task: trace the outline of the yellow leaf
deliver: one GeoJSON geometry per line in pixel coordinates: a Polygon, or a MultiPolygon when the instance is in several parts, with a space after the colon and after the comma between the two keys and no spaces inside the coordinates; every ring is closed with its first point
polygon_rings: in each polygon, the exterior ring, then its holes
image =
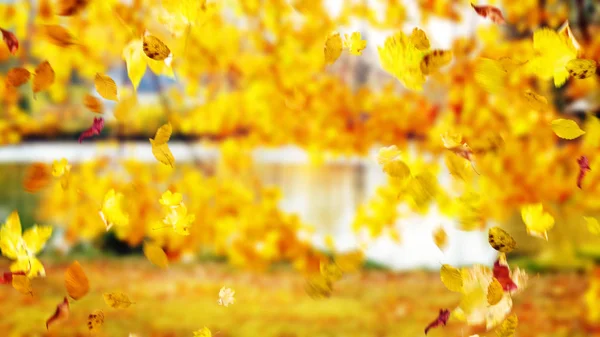
{"type": "Polygon", "coordinates": [[[451,266],[445,263],[440,270],[440,276],[443,283],[448,290],[455,292],[461,292],[463,287],[462,275],[460,270],[451,266]]]}
{"type": "Polygon", "coordinates": [[[314,299],[327,298],[331,296],[333,291],[333,285],[332,281],[327,279],[321,275],[313,276],[307,279],[305,287],[305,290],[310,297],[314,299]]]}
{"type": "Polygon", "coordinates": [[[26,275],[13,275],[12,284],[13,288],[19,292],[26,295],[33,295],[33,293],[30,280],[26,275]]]}
{"type": "Polygon", "coordinates": [[[44,61],[38,65],[38,66],[35,70],[35,75],[33,81],[33,92],[36,93],[47,89],[54,83],[55,77],[55,73],[48,61],[44,61]]]}
{"type": "Polygon", "coordinates": [[[446,232],[443,227],[438,227],[433,233],[433,238],[434,242],[438,248],[442,251],[443,251],[447,248],[448,242],[448,236],[446,232]]]}
{"type": "Polygon", "coordinates": [[[513,337],[515,333],[516,329],[518,325],[518,319],[517,315],[513,313],[513,314],[509,315],[495,331],[498,337],[513,337]]]}
{"type": "Polygon", "coordinates": [[[561,138],[570,140],[575,139],[586,133],[582,130],[581,130],[575,121],[567,119],[557,119],[552,121],[551,125],[552,129],[557,136],[561,138]]]}
{"type": "Polygon", "coordinates": [[[113,79],[108,76],[96,73],[94,83],[95,83],[95,87],[98,93],[104,98],[108,100],[118,101],[117,96],[117,88],[116,84],[113,79]]]}
{"type": "Polygon", "coordinates": [[[548,103],[547,99],[543,96],[531,91],[532,90],[526,90],[524,94],[525,99],[532,109],[539,111],[543,111],[548,109],[548,103]]]}
{"type": "Polygon", "coordinates": [[[163,164],[169,166],[173,168],[175,163],[175,159],[169,148],[167,143],[165,143],[158,145],[153,142],[155,140],[149,139],[151,144],[152,152],[156,159],[163,164]]]}
{"type": "Polygon", "coordinates": [[[454,177],[458,178],[465,181],[472,175],[473,170],[472,170],[470,162],[464,158],[459,156],[456,154],[448,151],[445,155],[445,162],[450,174],[454,177]]]}
{"type": "Polygon", "coordinates": [[[333,282],[340,280],[342,277],[342,271],[340,267],[334,262],[328,261],[321,261],[320,264],[320,272],[321,274],[324,278],[333,282]]]}
{"type": "Polygon", "coordinates": [[[155,145],[159,145],[164,144],[168,142],[172,134],[172,127],[170,123],[168,123],[163,125],[156,131],[155,136],[153,140],[155,145]]]}
{"type": "Polygon", "coordinates": [[[23,68],[11,68],[6,75],[6,82],[12,86],[14,87],[18,87],[28,82],[31,76],[30,72],[27,69],[23,68]]]}
{"type": "Polygon", "coordinates": [[[133,304],[135,304],[136,303],[132,302],[126,294],[119,292],[116,292],[112,293],[104,293],[103,296],[105,303],[112,308],[119,309],[125,309],[129,307],[133,304]]]}
{"type": "Polygon", "coordinates": [[[92,112],[99,113],[103,113],[103,105],[101,101],[97,98],[88,94],[86,94],[83,101],[84,105],[87,108],[92,112]]]}
{"type": "Polygon", "coordinates": [[[167,256],[161,247],[153,243],[145,242],[143,246],[143,250],[144,254],[149,261],[160,268],[168,268],[168,260],[167,256]]]}
{"type": "Polygon", "coordinates": [[[139,39],[134,39],[128,43],[128,44],[123,50],[122,56],[126,63],[128,76],[135,90],[137,90],[139,84],[145,73],[147,65],[147,62],[142,49],[142,41],[139,39]]]}
{"type": "Polygon", "coordinates": [[[516,241],[511,237],[509,233],[498,227],[493,227],[489,229],[488,236],[488,240],[491,247],[500,252],[504,253],[508,253],[515,249],[516,245],[516,241]]]}
{"type": "Polygon", "coordinates": [[[600,225],[599,221],[595,218],[591,217],[585,217],[586,216],[583,217],[586,223],[588,231],[593,234],[596,235],[600,235],[600,225]]]}
{"type": "Polygon", "coordinates": [[[143,37],[143,41],[142,48],[144,53],[151,59],[158,61],[162,61],[166,59],[171,53],[170,49],[159,39],[153,35],[145,34],[143,37]]]}
{"type": "Polygon", "coordinates": [[[326,64],[333,64],[340,56],[342,52],[342,45],[343,45],[341,36],[338,32],[334,32],[328,37],[325,43],[324,51],[324,55],[326,64]]]}
{"type": "Polygon", "coordinates": [[[43,25],[42,29],[46,37],[51,43],[60,47],[67,47],[76,44],[73,37],[69,31],[63,27],[59,25],[43,25]]]}
{"type": "Polygon", "coordinates": [[[489,284],[487,292],[487,296],[488,304],[491,305],[495,305],[500,302],[504,295],[503,287],[502,286],[499,281],[495,278],[493,278],[492,282],[489,284]]]}
{"type": "Polygon", "coordinates": [[[506,90],[506,80],[508,73],[497,60],[486,58],[479,58],[475,66],[475,81],[485,90],[490,93],[500,93],[506,90]]]}
{"type": "Polygon", "coordinates": [[[399,32],[394,35],[386,38],[383,47],[378,47],[379,58],[383,69],[391,74],[404,84],[408,89],[421,91],[425,82],[425,76],[422,70],[421,64],[425,55],[430,52],[418,49],[409,38],[403,32],[399,32]]]}
{"type": "Polygon", "coordinates": [[[566,68],[570,75],[571,76],[580,79],[584,79],[595,75],[597,66],[596,61],[592,60],[584,59],[572,59],[566,64],[566,68]]]}
{"type": "Polygon", "coordinates": [[[52,175],[55,177],[60,177],[67,173],[71,169],[71,165],[69,165],[67,159],[63,157],[60,161],[56,160],[53,161],[52,170],[52,175]]]}
{"type": "Polygon", "coordinates": [[[452,57],[453,55],[451,51],[441,50],[433,50],[424,56],[422,61],[420,65],[422,73],[426,75],[431,73],[448,64],[452,61],[452,57]]]}
{"type": "Polygon", "coordinates": [[[172,193],[169,189],[162,194],[160,201],[159,199],[159,201],[162,205],[171,207],[180,205],[182,203],[183,197],[181,193],[172,193]]]}
{"type": "Polygon", "coordinates": [[[203,327],[203,328],[193,332],[193,337],[212,337],[212,333],[211,332],[207,327],[203,327]]]}
{"type": "Polygon", "coordinates": [[[361,33],[359,32],[353,32],[349,37],[346,33],[344,43],[344,48],[347,48],[351,54],[356,55],[362,55],[362,51],[366,48],[367,42],[361,38],[361,33]]]}
{"type": "Polygon", "coordinates": [[[111,189],[106,194],[104,197],[100,214],[104,223],[105,223],[107,232],[112,226],[123,227],[129,225],[129,215],[126,211],[126,206],[124,200],[124,195],[121,193],[111,189]]]}
{"type": "Polygon", "coordinates": [[[430,46],[430,43],[424,31],[416,27],[415,27],[411,33],[409,37],[410,42],[418,49],[424,51],[429,50],[430,46]]]}
{"type": "Polygon", "coordinates": [[[158,61],[147,58],[146,59],[148,66],[153,73],[157,75],[162,75],[166,76],[170,78],[174,78],[175,75],[171,66],[171,63],[167,62],[168,61],[172,58],[168,58],[163,61],[158,61]]]}
{"type": "Polygon", "coordinates": [[[22,238],[26,246],[29,253],[37,254],[41,251],[52,234],[53,230],[51,226],[43,226],[35,225],[25,231],[22,238]]]}
{"type": "Polygon", "coordinates": [[[537,237],[543,238],[548,241],[547,231],[553,228],[555,220],[551,215],[544,211],[541,203],[534,204],[528,205],[521,208],[521,212],[522,218],[526,226],[528,234],[537,237]]]}
{"type": "Polygon", "coordinates": [[[569,76],[566,66],[569,61],[577,57],[577,51],[568,37],[564,35],[547,28],[542,28],[535,31],[533,37],[533,46],[536,53],[535,57],[531,59],[528,65],[531,71],[542,79],[548,79],[553,78],[556,87],[560,87],[565,83],[569,76]]]}
{"type": "Polygon", "coordinates": [[[103,324],[104,322],[104,314],[101,310],[97,310],[92,313],[92,314],[88,315],[88,321],[87,325],[90,332],[97,332],[103,324]]]}
{"type": "Polygon", "coordinates": [[[341,254],[335,256],[335,262],[344,273],[348,273],[358,271],[362,267],[364,260],[364,253],[359,250],[353,251],[341,254]]]}
{"type": "Polygon", "coordinates": [[[592,149],[600,147],[600,120],[592,115],[587,115],[586,122],[584,128],[586,131],[586,135],[583,139],[583,147],[592,149]]]}
{"type": "Polygon", "coordinates": [[[77,260],[70,265],[70,266],[65,272],[65,286],[70,297],[76,300],[80,299],[88,293],[89,289],[89,281],[83,269],[77,260]]]}

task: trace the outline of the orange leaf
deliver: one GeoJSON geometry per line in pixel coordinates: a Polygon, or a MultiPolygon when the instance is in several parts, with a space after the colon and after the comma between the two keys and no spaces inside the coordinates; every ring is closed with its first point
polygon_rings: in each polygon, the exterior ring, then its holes
{"type": "Polygon", "coordinates": [[[46,164],[42,163],[33,163],[28,169],[26,173],[23,185],[25,190],[30,193],[34,193],[46,187],[50,183],[51,179],[51,169],[46,164]]]}
{"type": "Polygon", "coordinates": [[[27,69],[23,68],[13,68],[8,71],[6,80],[8,84],[9,84],[15,87],[18,87],[28,82],[31,76],[30,72],[27,69]]]}
{"type": "Polygon", "coordinates": [[[64,297],[64,298],[63,302],[59,303],[57,306],[55,313],[47,320],[46,325],[47,329],[49,329],[49,326],[59,320],[67,319],[69,315],[69,303],[67,297],[64,297]]]}
{"type": "Polygon", "coordinates": [[[9,50],[11,54],[15,54],[19,48],[19,44],[18,40],[15,35],[11,32],[0,28],[0,31],[2,34],[3,39],[9,50]]]}
{"type": "Polygon", "coordinates": [[[69,295],[74,299],[77,300],[81,298],[87,294],[89,290],[89,282],[87,277],[81,266],[77,260],[65,271],[65,286],[69,295]]]}
{"type": "Polygon", "coordinates": [[[476,13],[481,16],[481,17],[490,19],[493,22],[497,24],[503,24],[506,22],[501,11],[497,7],[491,6],[486,5],[478,6],[471,4],[476,13]]]}

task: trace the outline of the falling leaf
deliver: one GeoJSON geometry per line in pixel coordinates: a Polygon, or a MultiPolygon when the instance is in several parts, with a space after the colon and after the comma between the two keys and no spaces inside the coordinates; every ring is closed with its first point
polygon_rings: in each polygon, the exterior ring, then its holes
{"type": "Polygon", "coordinates": [[[411,33],[409,37],[410,42],[418,49],[421,50],[429,50],[430,46],[430,43],[427,37],[425,32],[419,28],[415,27],[411,33]]]}
{"type": "Polygon", "coordinates": [[[446,232],[443,227],[438,227],[433,233],[433,238],[434,242],[438,248],[442,251],[443,251],[447,248],[448,242],[448,236],[446,232]]]}
{"type": "Polygon", "coordinates": [[[499,281],[495,278],[494,278],[492,282],[489,284],[487,292],[487,296],[488,304],[491,305],[495,305],[500,302],[502,298],[504,295],[504,291],[502,286],[499,281]]]}
{"type": "Polygon", "coordinates": [[[101,310],[97,310],[90,314],[88,316],[88,320],[87,324],[89,332],[97,332],[104,323],[104,314],[101,310]]]}
{"type": "Polygon", "coordinates": [[[90,0],[58,0],[57,3],[57,9],[56,14],[59,16],[71,16],[76,15],[82,11],[88,4],[90,0]]]}
{"type": "Polygon", "coordinates": [[[318,299],[327,298],[331,297],[333,290],[333,282],[327,279],[320,274],[318,275],[309,277],[306,281],[305,290],[310,297],[314,299],[318,299]]]}
{"type": "Polygon", "coordinates": [[[33,291],[31,285],[30,279],[25,275],[13,275],[12,282],[12,284],[13,288],[23,294],[28,295],[33,295],[33,291]]]}
{"type": "Polygon", "coordinates": [[[81,144],[84,139],[100,134],[104,127],[104,122],[103,118],[99,118],[95,117],[93,121],[93,124],[89,128],[82,132],[77,141],[81,144]]]}
{"type": "Polygon", "coordinates": [[[142,49],[142,42],[140,39],[136,39],[129,42],[127,46],[123,50],[122,56],[126,63],[128,76],[135,90],[137,90],[139,84],[145,73],[148,64],[143,50],[142,49]]]}
{"type": "Polygon", "coordinates": [[[335,262],[344,273],[349,273],[358,271],[363,265],[365,257],[363,252],[359,250],[355,250],[357,251],[352,251],[341,254],[336,255],[334,259],[335,262]]]}
{"type": "Polygon", "coordinates": [[[7,83],[14,87],[18,87],[28,82],[31,76],[30,72],[27,69],[23,68],[13,68],[8,71],[6,78],[7,83]]]}
{"type": "Polygon", "coordinates": [[[219,292],[219,297],[218,304],[226,307],[230,304],[234,304],[235,300],[234,296],[235,292],[231,289],[230,288],[222,287],[219,292]]]}
{"type": "Polygon", "coordinates": [[[183,200],[183,197],[181,193],[174,193],[169,190],[166,190],[162,195],[160,201],[159,199],[159,203],[165,206],[171,207],[175,207],[181,204],[183,200]]]}
{"type": "Polygon", "coordinates": [[[329,35],[325,43],[324,51],[324,55],[326,64],[333,64],[340,56],[342,52],[343,47],[342,39],[340,33],[335,32],[329,35]]]}
{"type": "Polygon", "coordinates": [[[583,216],[585,223],[586,221],[587,228],[589,232],[595,235],[600,235],[600,225],[599,221],[595,218],[591,217],[587,217],[583,216]]]}
{"type": "Polygon", "coordinates": [[[25,190],[30,193],[34,193],[48,186],[51,181],[51,171],[48,165],[44,163],[33,163],[26,171],[24,180],[23,185],[25,190]]]}
{"type": "Polygon", "coordinates": [[[89,281],[82,267],[78,261],[74,261],[65,272],[65,286],[70,297],[76,300],[80,299],[88,293],[89,289],[89,281]]]}
{"type": "Polygon", "coordinates": [[[152,152],[156,159],[160,162],[168,166],[173,167],[175,160],[169,148],[167,143],[171,136],[172,130],[170,123],[168,123],[160,127],[157,131],[154,139],[149,139],[151,144],[152,152]]]}
{"type": "Polygon", "coordinates": [[[504,92],[506,89],[505,82],[508,74],[499,61],[487,58],[478,58],[475,67],[475,79],[476,83],[489,93],[495,94],[504,92]]]}
{"type": "Polygon", "coordinates": [[[70,32],[65,28],[59,25],[42,25],[42,29],[47,39],[53,44],[60,47],[64,48],[73,45],[77,44],[74,39],[70,32]]]}
{"type": "Polygon", "coordinates": [[[521,208],[521,212],[522,218],[526,226],[528,234],[534,236],[542,238],[548,241],[547,231],[553,228],[554,224],[554,218],[548,213],[544,211],[541,203],[527,205],[521,208]]]}
{"type": "Polygon", "coordinates": [[[94,83],[95,83],[95,87],[98,93],[104,98],[108,100],[118,101],[117,94],[117,88],[116,84],[113,79],[106,75],[101,75],[103,74],[96,73],[94,83]]]}
{"type": "Polygon", "coordinates": [[[528,63],[528,67],[531,72],[540,78],[545,80],[553,78],[555,87],[560,87],[565,83],[569,76],[566,66],[569,61],[577,57],[577,50],[569,38],[550,29],[546,28],[542,28],[535,31],[533,37],[533,44],[535,55],[528,63]]]}
{"type": "Polygon", "coordinates": [[[52,175],[55,177],[61,177],[69,172],[72,166],[68,164],[68,162],[66,158],[62,158],[60,161],[56,160],[53,161],[52,168],[52,175]]]}
{"type": "Polygon", "coordinates": [[[17,51],[19,47],[19,43],[18,40],[15,35],[11,32],[0,28],[0,31],[2,34],[3,39],[10,53],[14,55],[17,51]]]}
{"type": "Polygon", "coordinates": [[[84,98],[83,102],[85,107],[89,110],[96,113],[103,113],[103,105],[101,101],[97,98],[91,95],[87,94],[84,98]]]}
{"type": "Polygon", "coordinates": [[[35,73],[33,81],[33,90],[34,94],[47,89],[54,83],[55,77],[55,73],[48,61],[43,61],[45,62],[40,63],[36,69],[35,68],[35,73]]]}
{"type": "Polygon", "coordinates": [[[477,6],[473,4],[471,4],[471,5],[477,14],[482,17],[490,19],[493,22],[497,24],[503,24],[506,22],[501,11],[496,7],[487,5],[477,6]]]}
{"type": "Polygon", "coordinates": [[[493,227],[489,229],[488,236],[488,240],[491,247],[500,252],[506,253],[510,252],[516,248],[516,242],[509,233],[498,227],[493,227]]]}
{"type": "Polygon", "coordinates": [[[212,337],[212,333],[211,332],[207,327],[203,327],[203,328],[193,332],[193,337],[212,337]]]}
{"type": "Polygon", "coordinates": [[[124,200],[124,196],[121,192],[117,192],[113,189],[110,189],[105,195],[103,200],[102,207],[99,213],[102,219],[106,226],[106,230],[109,231],[112,226],[124,227],[129,224],[129,214],[125,212],[126,206],[124,200]]]}
{"type": "Polygon", "coordinates": [[[129,308],[132,304],[136,304],[130,300],[128,296],[123,293],[119,292],[115,292],[113,293],[104,293],[103,296],[105,303],[112,308],[119,309],[124,309],[129,308]]]}
{"type": "Polygon", "coordinates": [[[587,172],[591,171],[588,158],[585,156],[580,156],[582,157],[578,158],[577,162],[579,166],[579,171],[577,180],[577,184],[578,188],[582,189],[582,183],[583,179],[587,173],[587,172]]]}
{"type": "Polygon", "coordinates": [[[460,270],[448,264],[443,264],[440,272],[440,276],[443,283],[448,290],[455,292],[461,292],[463,287],[462,275],[460,270]]]}
{"type": "Polygon", "coordinates": [[[433,50],[425,55],[420,63],[420,67],[423,74],[427,75],[450,63],[452,60],[453,55],[451,51],[441,50],[433,50]]]}
{"type": "Polygon", "coordinates": [[[525,99],[532,109],[539,111],[544,111],[548,109],[548,103],[547,99],[543,96],[531,91],[532,90],[526,90],[524,94],[525,99]]]}
{"type": "Polygon", "coordinates": [[[69,303],[67,297],[66,298],[65,296],[63,301],[57,305],[56,310],[52,316],[46,321],[46,326],[49,330],[49,326],[57,322],[57,321],[64,320],[68,319],[69,315],[69,303]]]}
{"type": "Polygon", "coordinates": [[[450,311],[446,309],[440,309],[439,313],[437,318],[429,324],[427,326],[424,331],[426,336],[430,329],[438,327],[441,325],[446,326],[448,320],[450,316],[450,311]]]}
{"type": "Polygon", "coordinates": [[[169,57],[171,53],[170,49],[159,39],[153,35],[145,34],[143,37],[143,41],[142,48],[144,53],[151,59],[158,61],[162,61],[169,57]]]}
{"type": "Polygon", "coordinates": [[[583,79],[588,78],[596,74],[596,70],[597,64],[595,60],[581,59],[572,59],[566,64],[566,68],[570,75],[571,76],[578,79],[583,79]]]}
{"type": "Polygon", "coordinates": [[[382,148],[379,151],[377,158],[378,163],[382,166],[384,172],[393,177],[401,179],[407,179],[410,175],[410,169],[406,163],[401,160],[401,153],[399,149],[394,145],[382,148]]]}
{"type": "Polygon", "coordinates": [[[12,284],[13,277],[17,275],[26,275],[26,272],[22,271],[17,271],[19,272],[5,272],[0,275],[0,284],[12,284]]]}
{"type": "Polygon", "coordinates": [[[323,277],[334,282],[340,280],[342,277],[343,273],[341,269],[335,262],[331,261],[321,261],[320,264],[320,272],[323,277]]]}
{"type": "Polygon", "coordinates": [[[575,139],[586,133],[582,130],[581,130],[575,121],[567,119],[557,119],[552,121],[551,125],[554,132],[557,136],[561,138],[570,140],[575,139]]]}
{"type": "Polygon", "coordinates": [[[513,337],[515,333],[516,329],[518,325],[518,319],[517,315],[514,313],[510,315],[509,315],[495,331],[498,337],[513,337]]]}
{"type": "Polygon", "coordinates": [[[517,290],[518,286],[514,282],[510,276],[510,271],[507,265],[501,264],[500,259],[498,259],[494,264],[493,271],[493,275],[496,280],[501,284],[503,290],[509,292],[517,290]]]}
{"type": "Polygon", "coordinates": [[[472,166],[469,161],[455,153],[446,153],[445,157],[445,162],[450,174],[454,177],[467,181],[468,177],[472,176],[471,172],[473,172],[472,166]]]}
{"type": "Polygon", "coordinates": [[[367,43],[364,39],[363,41],[360,32],[353,32],[349,37],[346,33],[345,38],[343,42],[344,44],[344,48],[347,48],[352,55],[362,55],[362,51],[366,48],[367,43]]]}
{"type": "Polygon", "coordinates": [[[145,242],[143,246],[143,250],[144,254],[149,261],[153,264],[161,268],[168,268],[168,259],[166,254],[161,247],[156,244],[149,242],[145,242]]]}

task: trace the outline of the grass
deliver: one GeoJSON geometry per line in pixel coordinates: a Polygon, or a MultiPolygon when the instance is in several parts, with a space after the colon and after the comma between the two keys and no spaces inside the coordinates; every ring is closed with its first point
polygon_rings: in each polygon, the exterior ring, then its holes
{"type": "MultiPolygon", "coordinates": [[[[34,280],[34,297],[21,295],[8,286],[0,287],[0,330],[3,336],[12,337],[89,336],[86,325],[88,314],[101,309],[105,315],[105,322],[97,337],[119,337],[134,333],[141,337],[177,337],[192,336],[192,332],[206,325],[219,337],[239,336],[288,337],[362,336],[366,337],[395,336],[423,336],[423,329],[436,315],[439,308],[453,308],[458,304],[459,296],[444,289],[437,273],[418,272],[400,273],[378,270],[365,270],[358,274],[348,275],[336,285],[334,295],[329,299],[313,300],[304,293],[304,281],[301,276],[288,269],[280,268],[267,273],[257,273],[233,269],[223,264],[211,263],[172,266],[167,270],[156,269],[142,258],[102,260],[81,260],[82,264],[90,280],[91,290],[86,297],[71,304],[71,314],[69,320],[57,324],[46,331],[45,322],[65,294],[63,276],[67,263],[50,264],[46,261],[48,277],[34,280]],[[108,308],[101,297],[104,292],[123,291],[137,304],[128,309],[120,310],[108,308]],[[236,303],[228,308],[217,306],[218,291],[224,285],[236,290],[236,303]]],[[[515,299],[516,311],[520,319],[519,336],[592,336],[597,326],[585,322],[585,309],[581,300],[586,287],[586,276],[570,274],[548,274],[534,279],[526,292],[515,299]]],[[[482,336],[496,336],[492,333],[468,327],[452,321],[446,328],[433,330],[430,336],[468,336],[477,332],[482,336]]]]}

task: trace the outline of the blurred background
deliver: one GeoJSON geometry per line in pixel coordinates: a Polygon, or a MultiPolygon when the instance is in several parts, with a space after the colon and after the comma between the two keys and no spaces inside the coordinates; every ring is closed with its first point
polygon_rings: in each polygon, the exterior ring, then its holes
{"type": "MultiPolygon", "coordinates": [[[[17,210],[24,230],[36,224],[53,226],[52,236],[39,256],[46,270],[46,277],[32,280],[33,296],[22,295],[9,286],[0,287],[0,330],[3,336],[88,336],[87,316],[95,310],[104,310],[105,321],[97,336],[188,336],[205,325],[217,336],[420,336],[441,308],[456,308],[461,297],[445,288],[438,273],[442,264],[467,267],[478,263],[491,267],[499,254],[487,243],[488,227],[499,226],[513,235],[519,247],[507,256],[510,266],[524,268],[530,275],[529,287],[513,301],[520,321],[516,336],[600,336],[600,277],[595,266],[600,254],[600,239],[589,231],[583,217],[600,217],[600,138],[598,77],[571,79],[560,88],[530,75],[518,74],[507,80],[505,96],[489,94],[475,82],[475,68],[481,57],[526,61],[533,56],[532,32],[544,26],[557,31],[567,20],[585,58],[597,60],[600,53],[600,4],[592,0],[558,0],[486,1],[502,10],[507,23],[500,26],[478,16],[467,0],[226,0],[220,1],[90,0],[77,15],[56,16],[61,0],[0,1],[0,28],[14,32],[20,48],[13,56],[6,45],[0,45],[0,79],[5,83],[9,70],[20,66],[32,72],[45,59],[55,71],[55,82],[46,90],[33,95],[31,83],[18,87],[0,84],[0,219],[17,210]],[[408,34],[417,26],[427,34],[432,49],[453,50],[453,62],[429,76],[422,92],[408,90],[381,66],[379,56],[387,38],[400,31],[408,34]],[[436,196],[416,205],[377,162],[379,148],[396,145],[414,174],[435,176],[436,196]],[[471,145],[499,135],[505,144],[500,152],[476,157],[477,169],[458,179],[449,168],[449,153],[440,136],[449,131],[461,133],[471,145]],[[90,280],[90,295],[72,305],[70,319],[47,330],[44,324],[64,295],[64,271],[74,259],[80,261],[90,280]],[[305,289],[306,280],[325,258],[355,253],[356,270],[340,279],[328,298],[313,298],[305,289]],[[166,212],[158,201],[166,190],[181,193],[189,214],[196,215],[187,237],[161,227],[166,212]],[[173,54],[172,64],[137,60],[137,74],[127,49],[148,31],[163,41],[173,54]],[[547,241],[528,235],[519,208],[539,201],[557,220],[547,241]],[[360,32],[367,45],[361,56],[344,51],[334,64],[324,63],[324,44],[333,31],[342,35],[360,32]],[[99,212],[109,189],[122,193],[129,224],[108,231],[99,212]],[[174,128],[169,145],[175,159],[174,168],[157,162],[148,139],[167,121],[174,128]],[[587,133],[585,138],[568,142],[557,139],[547,125],[553,118],[574,118],[587,133]],[[109,75],[117,84],[119,101],[104,100],[93,86],[96,73],[109,75]],[[144,256],[141,245],[151,241],[161,246],[170,262],[168,270],[156,268],[144,256]],[[35,162],[50,166],[64,157],[71,166],[67,183],[47,173],[32,173],[35,162]],[[109,309],[103,302],[102,293],[119,290],[128,294],[136,304],[126,310],[109,309]],[[531,87],[548,99],[547,110],[535,110],[518,94],[531,87]],[[587,154],[592,167],[581,190],[575,185],[580,154],[587,154]],[[106,123],[101,133],[78,144],[77,137],[100,115],[106,123]],[[216,304],[220,287],[235,289],[236,303],[226,308],[216,304]],[[90,111],[85,103],[89,94],[102,102],[101,115],[90,111]],[[62,25],[72,35],[56,37],[44,30],[49,25],[62,25]],[[443,228],[448,242],[441,250],[433,237],[443,228]],[[476,195],[477,203],[465,206],[465,196],[476,195]]],[[[496,336],[483,327],[450,321],[447,327],[430,330],[432,336],[496,336]]],[[[7,272],[11,260],[2,258],[0,265],[7,272]]]]}

